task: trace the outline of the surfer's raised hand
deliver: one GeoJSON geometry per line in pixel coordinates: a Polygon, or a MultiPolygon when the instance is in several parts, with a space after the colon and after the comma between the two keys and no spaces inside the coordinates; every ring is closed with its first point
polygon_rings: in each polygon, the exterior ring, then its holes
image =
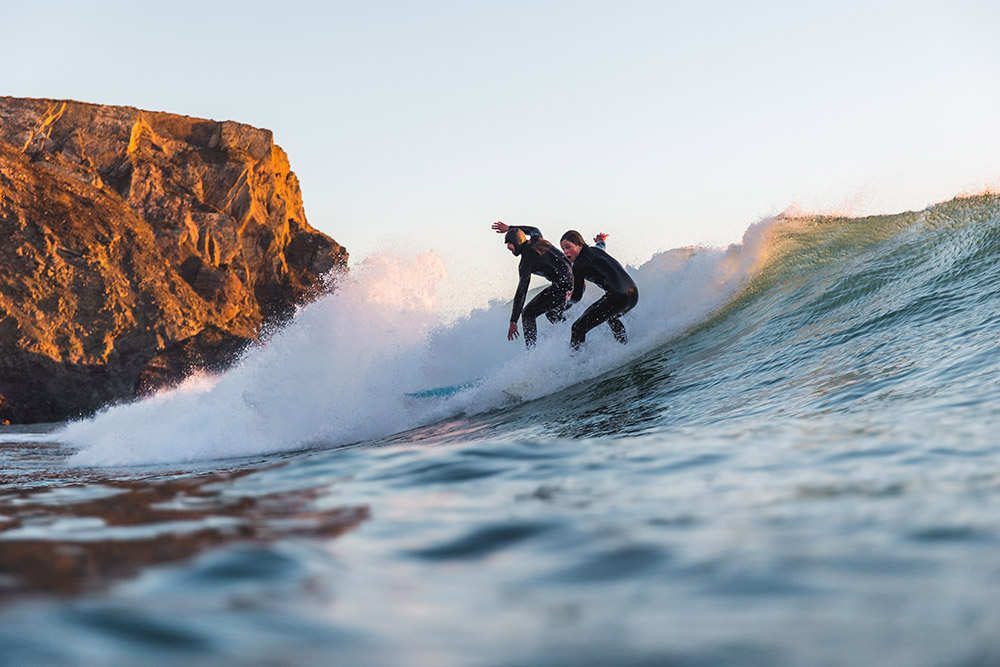
{"type": "Polygon", "coordinates": [[[508,333],[508,340],[514,340],[518,338],[519,334],[518,328],[516,322],[510,322],[508,333]]]}
{"type": "Polygon", "coordinates": [[[605,242],[609,235],[609,234],[601,232],[595,235],[594,239],[595,243],[601,243],[605,242]]]}
{"type": "Polygon", "coordinates": [[[492,224],[492,229],[496,230],[497,233],[506,233],[510,227],[508,225],[500,221],[498,221],[492,224]]]}

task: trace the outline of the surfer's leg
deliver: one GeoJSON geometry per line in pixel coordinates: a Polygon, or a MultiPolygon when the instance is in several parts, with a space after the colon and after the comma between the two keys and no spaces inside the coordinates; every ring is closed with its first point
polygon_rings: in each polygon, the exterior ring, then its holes
{"type": "Polygon", "coordinates": [[[637,303],[638,297],[637,289],[624,293],[606,293],[588,308],[584,313],[572,326],[571,345],[576,349],[585,339],[586,333],[603,322],[608,321],[616,340],[624,344],[628,341],[625,328],[618,318],[628,312],[637,303]]]}
{"type": "Polygon", "coordinates": [[[535,317],[529,317],[526,312],[522,312],[522,320],[524,339],[526,345],[529,349],[535,345],[537,338],[537,327],[535,317]]]}
{"type": "Polygon", "coordinates": [[[614,312],[608,308],[608,295],[606,294],[589,306],[585,312],[574,322],[571,328],[571,344],[574,349],[578,349],[585,340],[587,332],[608,319],[614,312]]]}
{"type": "Polygon", "coordinates": [[[554,323],[566,318],[562,313],[565,308],[565,292],[552,285],[535,296],[525,307],[522,312],[522,322],[524,323],[525,341],[529,347],[535,344],[537,333],[537,328],[535,322],[535,318],[544,313],[549,321],[554,323]],[[530,323],[531,338],[529,343],[529,319],[530,323]]]}
{"type": "Polygon", "coordinates": [[[573,286],[571,281],[570,282],[554,283],[544,291],[551,292],[551,298],[550,302],[552,305],[550,309],[546,311],[546,316],[552,324],[565,321],[566,317],[565,313],[571,305],[567,298],[567,294],[572,291],[573,286]]]}
{"type": "Polygon", "coordinates": [[[638,300],[638,290],[634,288],[623,294],[614,296],[614,302],[620,306],[614,316],[608,319],[608,323],[616,340],[624,345],[628,342],[628,336],[624,325],[619,318],[630,311],[636,304],[638,300]]]}
{"type": "Polygon", "coordinates": [[[628,338],[626,330],[624,325],[618,317],[613,317],[608,320],[608,323],[616,340],[622,344],[627,344],[628,338]]]}
{"type": "Polygon", "coordinates": [[[533,347],[537,340],[537,329],[536,318],[545,311],[545,306],[543,297],[544,291],[537,295],[526,305],[522,311],[522,320],[525,343],[528,348],[533,347]]]}
{"type": "Polygon", "coordinates": [[[548,310],[545,314],[547,318],[551,323],[555,324],[566,320],[565,311],[569,308],[569,303],[565,300],[560,304],[558,304],[548,310]]]}

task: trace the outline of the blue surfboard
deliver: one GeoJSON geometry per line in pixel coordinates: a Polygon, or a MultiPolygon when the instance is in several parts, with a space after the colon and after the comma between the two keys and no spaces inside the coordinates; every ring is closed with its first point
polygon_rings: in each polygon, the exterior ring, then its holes
{"type": "Polygon", "coordinates": [[[470,381],[470,382],[433,388],[415,392],[406,393],[406,396],[416,398],[439,398],[448,397],[475,386],[480,383],[477,381],[470,381]]]}

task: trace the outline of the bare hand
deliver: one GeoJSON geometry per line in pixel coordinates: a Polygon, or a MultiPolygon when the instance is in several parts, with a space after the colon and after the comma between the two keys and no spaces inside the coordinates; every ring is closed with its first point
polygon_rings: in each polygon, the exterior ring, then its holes
{"type": "Polygon", "coordinates": [[[594,238],[595,243],[598,243],[606,240],[609,236],[609,234],[605,233],[601,232],[603,233],[598,233],[594,238]]]}
{"type": "Polygon", "coordinates": [[[518,328],[516,322],[510,322],[508,333],[508,340],[514,340],[518,338],[519,334],[518,328]]]}
{"type": "Polygon", "coordinates": [[[496,230],[498,234],[499,233],[506,233],[510,227],[508,225],[500,221],[496,221],[492,226],[492,229],[496,230]]]}

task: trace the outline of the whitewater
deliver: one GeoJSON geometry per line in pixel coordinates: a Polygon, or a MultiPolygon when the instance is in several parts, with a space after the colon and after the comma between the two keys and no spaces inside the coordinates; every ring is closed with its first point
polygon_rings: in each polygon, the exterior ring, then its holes
{"type": "Polygon", "coordinates": [[[759,221],[731,247],[671,249],[630,270],[640,288],[640,304],[624,318],[631,342],[620,346],[602,324],[576,355],[569,348],[569,323],[540,322],[537,348],[505,340],[509,302],[495,301],[459,318],[443,317],[447,266],[436,254],[372,257],[338,278],[334,292],[305,306],[223,374],[194,376],[173,389],[66,424],[5,427],[0,434],[0,653],[14,664],[190,664],[232,664],[571,665],[991,665],[999,662],[1000,570],[994,557],[1000,538],[1000,362],[995,341],[1000,315],[1000,196],[987,192],[904,213],[858,218],[791,213],[759,221]],[[421,389],[469,383],[464,391],[436,398],[414,397],[421,389]]]}

